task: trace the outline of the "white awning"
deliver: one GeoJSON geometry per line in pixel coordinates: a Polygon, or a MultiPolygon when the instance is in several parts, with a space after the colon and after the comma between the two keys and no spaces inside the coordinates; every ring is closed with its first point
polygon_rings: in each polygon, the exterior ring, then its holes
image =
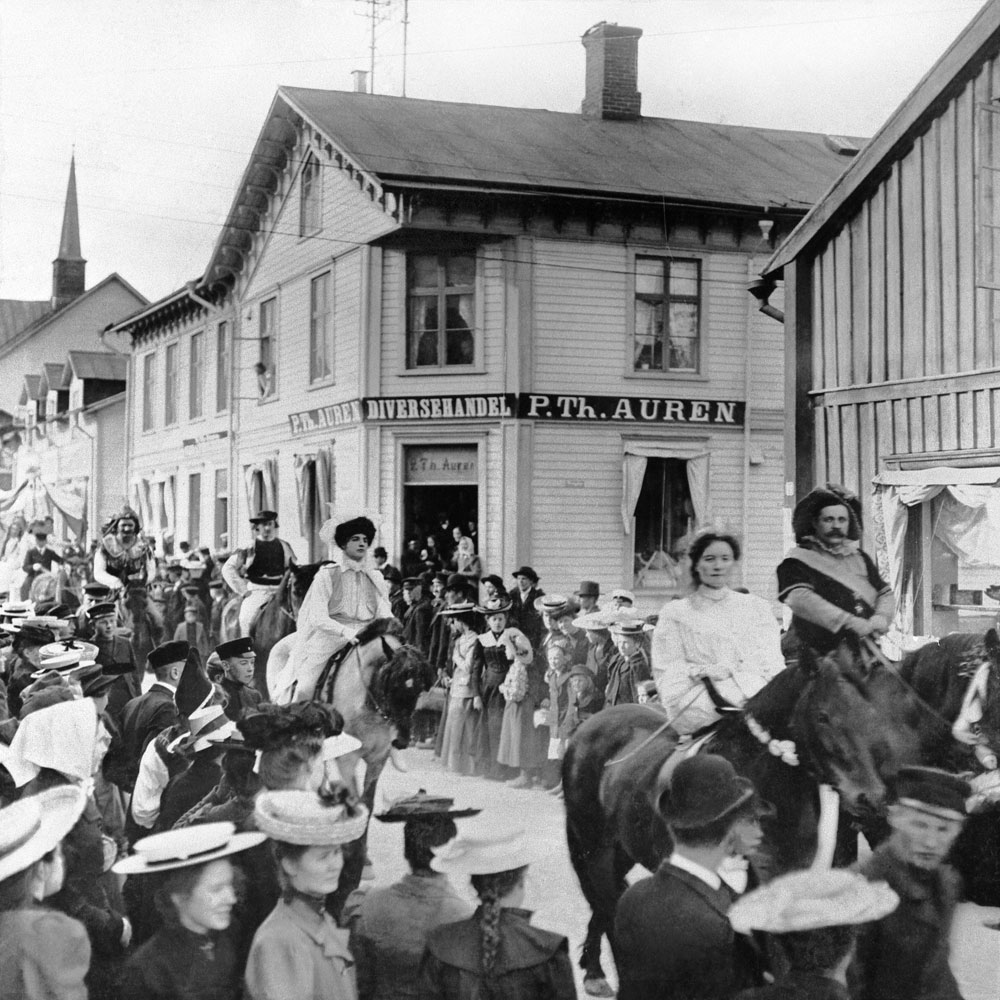
{"type": "Polygon", "coordinates": [[[877,486],[938,486],[961,485],[991,485],[1000,480],[1000,466],[991,466],[975,468],[961,468],[940,466],[916,470],[896,470],[884,472],[874,477],[873,484],[877,486]]]}

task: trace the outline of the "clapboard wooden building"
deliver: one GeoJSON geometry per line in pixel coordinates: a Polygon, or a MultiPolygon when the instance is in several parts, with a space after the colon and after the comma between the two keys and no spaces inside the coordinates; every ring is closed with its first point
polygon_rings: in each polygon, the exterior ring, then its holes
{"type": "Polygon", "coordinates": [[[588,74],[581,112],[566,113],[282,87],[274,98],[203,278],[117,327],[132,337],[134,366],[130,461],[135,496],[152,496],[151,517],[184,540],[210,542],[206,528],[224,498],[235,544],[249,540],[248,513],[258,506],[278,507],[282,532],[303,559],[326,555],[316,535],[330,503],[380,509],[384,517],[380,540],[397,562],[411,539],[417,554],[445,516],[465,534],[475,534],[484,569],[507,577],[521,563],[533,564],[548,591],[573,591],[582,579],[636,587],[642,605],[653,610],[674,585],[672,556],[692,528],[720,524],[746,537],[745,583],[772,595],[774,566],[781,554],[783,339],[780,327],[758,313],[744,291],[771,251],[847,164],[857,144],[825,135],[644,117],[638,89],[638,29],[601,24],[584,34],[588,74]],[[226,373],[232,398],[201,399],[226,373]]]}
{"type": "Polygon", "coordinates": [[[867,547],[876,550],[901,600],[903,632],[941,635],[956,628],[974,629],[995,618],[999,606],[988,594],[1000,578],[1000,256],[1000,2],[986,5],[774,255],[764,270],[764,289],[783,278],[786,344],[788,437],[786,491],[789,505],[816,481],[840,481],[862,494],[867,520],[867,547]]]}

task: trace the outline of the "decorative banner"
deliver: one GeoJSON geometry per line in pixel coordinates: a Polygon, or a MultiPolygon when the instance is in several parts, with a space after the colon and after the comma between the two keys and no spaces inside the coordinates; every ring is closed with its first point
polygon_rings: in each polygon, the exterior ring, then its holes
{"type": "Polygon", "coordinates": [[[293,436],[367,422],[409,422],[496,419],[511,419],[623,423],[704,425],[739,428],[744,425],[746,405],[742,400],[716,400],[621,396],[563,395],[552,393],[501,393],[475,395],[368,397],[288,415],[293,436]]]}
{"type": "Polygon", "coordinates": [[[405,485],[453,484],[476,484],[478,480],[478,448],[474,445],[456,445],[454,446],[415,446],[405,448],[405,466],[404,481],[405,485]]]}

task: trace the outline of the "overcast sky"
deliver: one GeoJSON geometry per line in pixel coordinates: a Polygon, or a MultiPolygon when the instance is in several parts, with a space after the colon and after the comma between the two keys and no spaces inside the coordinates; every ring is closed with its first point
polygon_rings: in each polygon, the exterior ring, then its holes
{"type": "MultiPolygon", "coordinates": [[[[45,299],[51,294],[51,260],[57,252],[70,153],[75,144],[82,243],[89,287],[115,270],[153,301],[201,274],[277,85],[351,89],[351,70],[369,67],[368,0],[0,0],[0,298],[45,299]]],[[[869,136],[873,134],[983,4],[964,0],[410,0],[406,92],[409,97],[577,111],[583,94],[584,52],[579,36],[600,20],[640,27],[639,78],[645,115],[869,136]]],[[[401,93],[403,0],[380,0],[374,87],[378,93],[401,93]]]]}

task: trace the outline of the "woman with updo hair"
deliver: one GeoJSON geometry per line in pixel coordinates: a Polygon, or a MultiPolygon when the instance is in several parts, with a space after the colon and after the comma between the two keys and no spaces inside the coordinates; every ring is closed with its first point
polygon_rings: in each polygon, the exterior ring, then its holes
{"type": "Polygon", "coordinates": [[[441,759],[447,769],[462,775],[472,775],[475,771],[479,736],[478,729],[483,708],[483,702],[476,656],[478,638],[475,605],[467,601],[453,604],[438,613],[447,620],[454,636],[448,701],[442,738],[441,759]]]}
{"type": "Polygon", "coordinates": [[[523,829],[500,832],[482,830],[458,837],[434,852],[433,870],[455,876],[468,876],[481,904],[470,919],[439,927],[430,933],[421,967],[420,1000],[478,1000],[483,997],[514,998],[521,1000],[574,1000],[576,993],[566,937],[531,926],[529,910],[523,909],[526,875],[531,859],[523,829]]]}
{"type": "Polygon", "coordinates": [[[691,576],[696,590],[688,596],[663,606],[652,639],[652,670],[659,698],[679,734],[691,734],[719,720],[727,706],[737,710],[784,668],[778,622],[771,604],[760,597],[730,588],[741,554],[740,542],[730,534],[707,530],[696,537],[690,548],[691,576]]]}

